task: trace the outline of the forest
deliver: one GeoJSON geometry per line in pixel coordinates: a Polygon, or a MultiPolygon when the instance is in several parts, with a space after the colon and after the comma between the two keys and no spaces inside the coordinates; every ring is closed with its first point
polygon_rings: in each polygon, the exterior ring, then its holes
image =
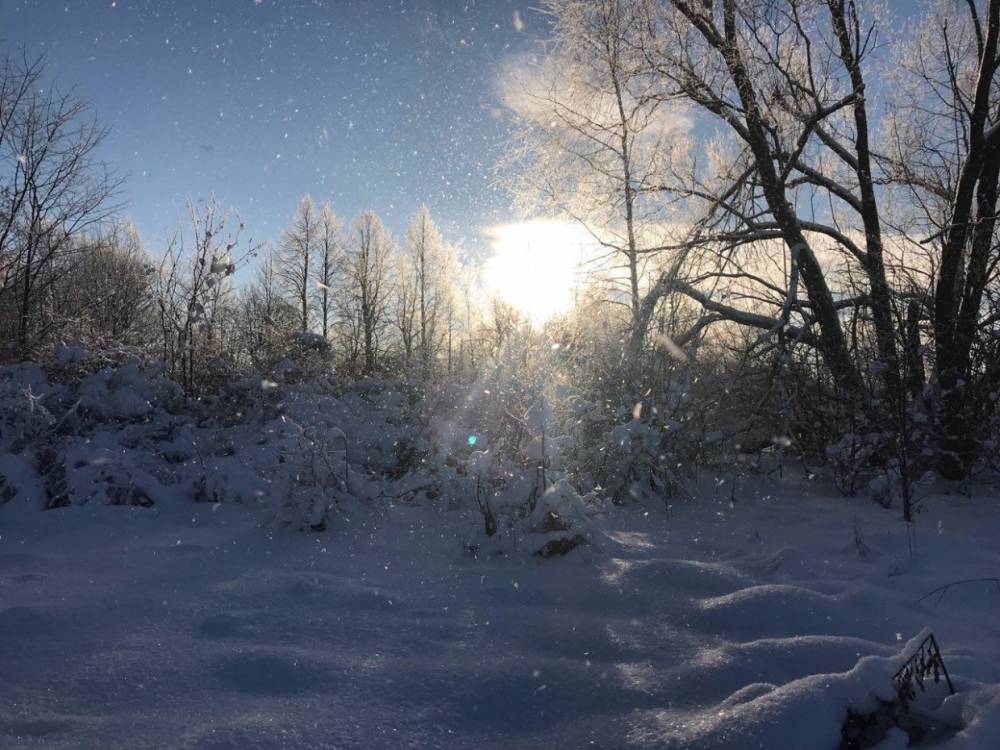
{"type": "Polygon", "coordinates": [[[0,35],[0,605],[0,701],[0,744],[12,747],[600,747],[739,748],[992,747],[1000,741],[1000,650],[994,621],[1000,594],[1000,450],[1000,0],[934,0],[915,8],[858,0],[543,0],[541,8],[514,10],[513,29],[540,24],[543,39],[498,67],[495,100],[507,137],[490,175],[525,234],[510,254],[484,252],[430,200],[406,217],[387,202],[348,216],[333,193],[308,184],[282,197],[294,208],[279,231],[256,226],[254,210],[195,190],[163,240],[143,236],[129,214],[133,182],[106,157],[115,126],[45,53],[0,35]]]}

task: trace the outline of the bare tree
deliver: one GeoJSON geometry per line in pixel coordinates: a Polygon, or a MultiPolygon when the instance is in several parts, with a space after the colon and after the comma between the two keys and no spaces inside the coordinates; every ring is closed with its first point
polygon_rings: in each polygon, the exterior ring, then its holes
{"type": "Polygon", "coordinates": [[[154,301],[152,288],[155,266],[142,244],[137,231],[132,224],[115,222],[96,234],[91,233],[76,240],[83,246],[54,265],[49,305],[52,319],[60,333],[97,346],[125,345],[144,345],[152,342],[155,331],[152,317],[154,301]]]}
{"type": "MultiPolygon", "coordinates": [[[[156,279],[156,289],[162,356],[189,396],[204,382],[212,369],[208,366],[210,358],[225,351],[221,324],[232,294],[232,277],[238,266],[257,254],[259,247],[251,242],[240,248],[240,235],[244,228],[242,223],[232,219],[213,199],[201,206],[189,205],[189,232],[176,234],[168,246],[156,279]]],[[[213,374],[216,378],[226,373],[216,368],[213,374]]]]}
{"type": "Polygon", "coordinates": [[[459,267],[452,277],[450,293],[445,299],[446,303],[444,312],[445,330],[442,344],[444,348],[446,373],[457,376],[476,379],[481,360],[478,356],[479,345],[475,333],[480,326],[483,311],[478,303],[480,282],[474,267],[459,267]]]}
{"type": "Polygon", "coordinates": [[[427,208],[424,204],[413,218],[407,231],[406,255],[402,268],[403,273],[408,280],[403,284],[413,284],[416,332],[423,377],[430,377],[433,373],[433,364],[441,347],[444,330],[443,320],[444,312],[451,298],[453,281],[457,271],[457,262],[454,250],[447,244],[427,208]]]}
{"type": "Polygon", "coordinates": [[[408,373],[412,362],[414,346],[419,332],[419,281],[412,265],[412,258],[402,254],[393,258],[394,274],[394,298],[393,321],[400,338],[403,369],[408,373]]]}
{"type": "Polygon", "coordinates": [[[363,371],[369,375],[378,369],[383,335],[389,323],[389,307],[391,300],[390,260],[394,252],[394,242],[387,228],[373,211],[365,210],[355,219],[353,225],[353,240],[346,242],[341,259],[340,282],[342,286],[338,301],[342,308],[341,321],[342,335],[348,336],[347,350],[363,356],[363,371]]]}
{"type": "Polygon", "coordinates": [[[896,56],[897,71],[893,100],[896,116],[890,119],[887,153],[883,160],[890,184],[901,186],[909,193],[911,226],[925,235],[914,239],[933,250],[929,266],[934,275],[932,301],[915,300],[914,319],[924,310],[932,322],[937,380],[943,396],[944,413],[942,423],[948,455],[944,468],[949,477],[963,476],[974,456],[974,445],[984,406],[1000,381],[990,361],[976,358],[976,352],[990,352],[983,340],[995,323],[987,313],[988,289],[998,279],[997,206],[1000,175],[1000,90],[998,86],[998,40],[1000,36],[1000,2],[969,0],[963,4],[937,2],[896,56]]]}
{"type": "Polygon", "coordinates": [[[9,55],[0,64],[0,304],[13,312],[13,333],[18,353],[23,357],[29,354],[35,338],[47,329],[40,306],[47,288],[56,280],[51,271],[57,258],[86,249],[87,245],[75,240],[110,217],[117,208],[112,201],[119,185],[96,156],[107,131],[90,118],[88,102],[71,92],[63,93],[55,86],[44,86],[45,61],[17,61],[9,55]]]}
{"type": "Polygon", "coordinates": [[[316,290],[315,295],[320,317],[321,332],[324,339],[329,338],[334,307],[332,297],[336,281],[338,259],[344,239],[342,223],[334,213],[329,203],[324,203],[320,211],[317,236],[317,249],[316,290]]]}
{"type": "Polygon", "coordinates": [[[540,64],[529,68],[527,77],[519,69],[506,84],[506,99],[518,125],[508,163],[526,202],[541,200],[549,211],[553,208],[581,223],[605,252],[604,257],[590,261],[603,271],[614,293],[612,301],[622,301],[628,312],[629,350],[634,360],[643,344],[649,322],[642,319],[642,300],[647,262],[663,250],[662,225],[668,215],[658,188],[679,118],[664,107],[656,79],[650,75],[642,49],[646,20],[641,4],[627,0],[551,0],[544,5],[553,22],[553,37],[540,64]]]}
{"type": "MultiPolygon", "coordinates": [[[[951,5],[941,5],[919,34],[902,69],[910,81],[896,98],[902,114],[889,121],[890,142],[876,146],[870,91],[879,75],[878,12],[846,0],[708,0],[608,0],[597,3],[551,0],[546,6],[555,18],[554,62],[571,49],[577,69],[609,70],[612,92],[620,79],[631,96],[608,99],[662,107],[682,102],[702,137],[685,151],[675,148],[645,180],[636,182],[623,146],[608,140],[629,118],[604,122],[589,114],[600,107],[549,108],[549,117],[574,134],[585,147],[562,148],[596,173],[609,173],[597,156],[612,149],[623,166],[612,177],[623,186],[626,229],[630,226],[627,194],[682,202],[694,219],[679,227],[675,240],[645,250],[677,249],[647,294],[632,293],[633,331],[647,331],[663,295],[678,292],[700,305],[704,313],[682,337],[721,321],[758,330],[757,346],[816,350],[839,393],[855,399],[873,393],[889,420],[905,421],[905,404],[924,380],[920,321],[926,313],[934,341],[936,378],[944,397],[943,429],[950,454],[959,458],[945,473],[957,477],[967,469],[973,440],[959,440],[981,411],[968,386],[996,369],[973,359],[989,323],[987,291],[997,265],[995,231],[1000,165],[1000,130],[996,118],[1000,0],[967,0],[960,20],[951,5]],[[902,260],[913,244],[889,185],[909,189],[909,208],[922,212],[931,231],[922,244],[937,244],[940,251],[924,256],[934,288],[932,303],[915,282],[923,271],[902,260]],[[614,60],[625,60],[622,80],[615,75],[614,60]],[[870,333],[873,349],[857,344],[870,333]]],[[[575,88],[541,98],[546,102],[579,96],[575,88]]],[[[637,244],[626,242],[626,254],[639,252],[637,244]]],[[[544,155],[545,143],[529,146],[544,155]]]]}
{"type": "MultiPolygon", "coordinates": [[[[863,303],[871,310],[885,390],[890,399],[900,399],[899,365],[891,296],[885,274],[883,230],[875,191],[864,75],[865,61],[874,47],[875,21],[862,19],[854,3],[777,0],[746,5],[729,0],[709,4],[672,0],[647,4],[651,34],[646,55],[652,72],[662,81],[664,98],[682,97],[728,132],[726,157],[705,169],[692,158],[688,170],[675,170],[667,190],[701,207],[701,217],[689,234],[689,244],[711,248],[720,262],[716,279],[728,274],[750,279],[738,251],[769,241],[779,241],[787,251],[787,278],[778,280],[778,302],[772,314],[755,315],[730,305],[713,303],[708,310],[716,316],[776,334],[794,318],[802,320],[800,341],[819,349],[837,385],[847,393],[863,393],[863,379],[849,352],[835,295],[817,249],[832,250],[860,269],[868,282],[863,303]],[[796,296],[800,285],[807,298],[796,296]]],[[[673,268],[661,287],[690,293],[693,286],[679,281],[673,268]]]]}
{"type": "Polygon", "coordinates": [[[323,248],[321,241],[322,221],[310,196],[306,195],[302,198],[290,223],[283,235],[280,246],[280,261],[278,265],[278,273],[290,295],[297,301],[300,315],[301,331],[306,332],[310,327],[311,303],[314,291],[311,287],[317,259],[323,248]]]}
{"type": "Polygon", "coordinates": [[[277,271],[279,261],[271,251],[264,258],[258,267],[255,280],[240,291],[238,332],[240,352],[256,372],[268,371],[287,351],[290,338],[300,326],[299,310],[284,297],[281,288],[281,280],[277,271]]]}

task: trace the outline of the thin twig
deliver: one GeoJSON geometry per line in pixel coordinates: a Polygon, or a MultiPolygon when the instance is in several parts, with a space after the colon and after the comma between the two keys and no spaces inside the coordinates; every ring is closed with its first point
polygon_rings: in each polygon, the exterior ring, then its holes
{"type": "Polygon", "coordinates": [[[996,586],[999,593],[1000,591],[1000,578],[994,577],[985,577],[983,578],[975,578],[958,580],[943,585],[929,592],[918,599],[919,603],[939,592],[941,593],[938,602],[942,599],[945,593],[953,586],[971,583],[986,582],[993,582],[996,586]]]}

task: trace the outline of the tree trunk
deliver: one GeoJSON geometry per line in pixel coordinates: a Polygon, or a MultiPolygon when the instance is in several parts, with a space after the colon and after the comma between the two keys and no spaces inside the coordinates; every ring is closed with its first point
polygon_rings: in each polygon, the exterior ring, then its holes
{"type": "Polygon", "coordinates": [[[987,32],[982,47],[973,104],[969,119],[969,149],[961,168],[948,226],[943,242],[934,301],[934,320],[937,374],[943,401],[942,427],[944,454],[940,469],[947,479],[965,478],[973,458],[974,440],[968,389],[971,347],[978,318],[987,259],[992,239],[1000,156],[997,132],[986,133],[1000,32],[1000,0],[990,0],[987,10],[987,32]],[[978,211],[974,217],[973,204],[975,199],[978,211]],[[966,268],[966,248],[970,249],[966,268]]]}

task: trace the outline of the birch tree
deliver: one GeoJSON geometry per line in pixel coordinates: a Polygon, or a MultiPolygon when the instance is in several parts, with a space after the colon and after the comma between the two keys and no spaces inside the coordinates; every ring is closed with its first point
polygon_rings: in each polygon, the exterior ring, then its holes
{"type": "Polygon", "coordinates": [[[514,176],[524,205],[535,208],[540,201],[548,212],[553,208],[583,225],[604,251],[603,264],[596,260],[613,292],[612,300],[625,305],[632,358],[642,348],[648,323],[641,316],[647,262],[664,250],[661,226],[669,215],[661,195],[656,194],[664,161],[669,158],[669,145],[682,121],[675,110],[667,111],[642,53],[645,18],[641,4],[624,0],[551,0],[544,5],[553,22],[553,36],[539,64],[520,69],[508,77],[504,96],[517,125],[507,166],[514,176]]]}
{"type": "Polygon", "coordinates": [[[333,295],[335,287],[338,262],[344,240],[343,235],[343,224],[333,211],[329,203],[324,203],[320,211],[317,230],[317,255],[315,289],[315,300],[318,310],[321,333],[325,340],[329,338],[333,321],[334,305],[333,295]]]}
{"type": "Polygon", "coordinates": [[[394,298],[393,321],[399,335],[403,367],[405,372],[409,373],[418,333],[418,279],[412,264],[412,258],[405,254],[400,254],[393,259],[394,273],[394,298]]]}
{"type": "Polygon", "coordinates": [[[301,329],[304,333],[309,330],[314,289],[312,287],[318,258],[322,253],[322,216],[317,212],[311,197],[307,195],[302,198],[290,223],[283,234],[280,246],[280,262],[278,266],[279,275],[290,296],[295,300],[299,311],[301,329]]]}
{"type": "Polygon", "coordinates": [[[450,300],[454,278],[457,273],[457,262],[454,251],[445,241],[426,206],[421,206],[409,225],[406,237],[406,257],[403,267],[404,273],[412,279],[415,312],[416,344],[420,357],[422,373],[425,378],[431,376],[434,363],[440,350],[445,332],[445,311],[450,300]]]}
{"type": "Polygon", "coordinates": [[[362,370],[366,374],[372,374],[378,369],[384,333],[391,322],[389,313],[392,293],[390,264],[394,251],[394,241],[381,219],[373,211],[365,210],[353,222],[353,237],[347,242],[341,260],[341,286],[340,301],[343,311],[342,334],[350,339],[347,349],[363,356],[362,370]]]}

